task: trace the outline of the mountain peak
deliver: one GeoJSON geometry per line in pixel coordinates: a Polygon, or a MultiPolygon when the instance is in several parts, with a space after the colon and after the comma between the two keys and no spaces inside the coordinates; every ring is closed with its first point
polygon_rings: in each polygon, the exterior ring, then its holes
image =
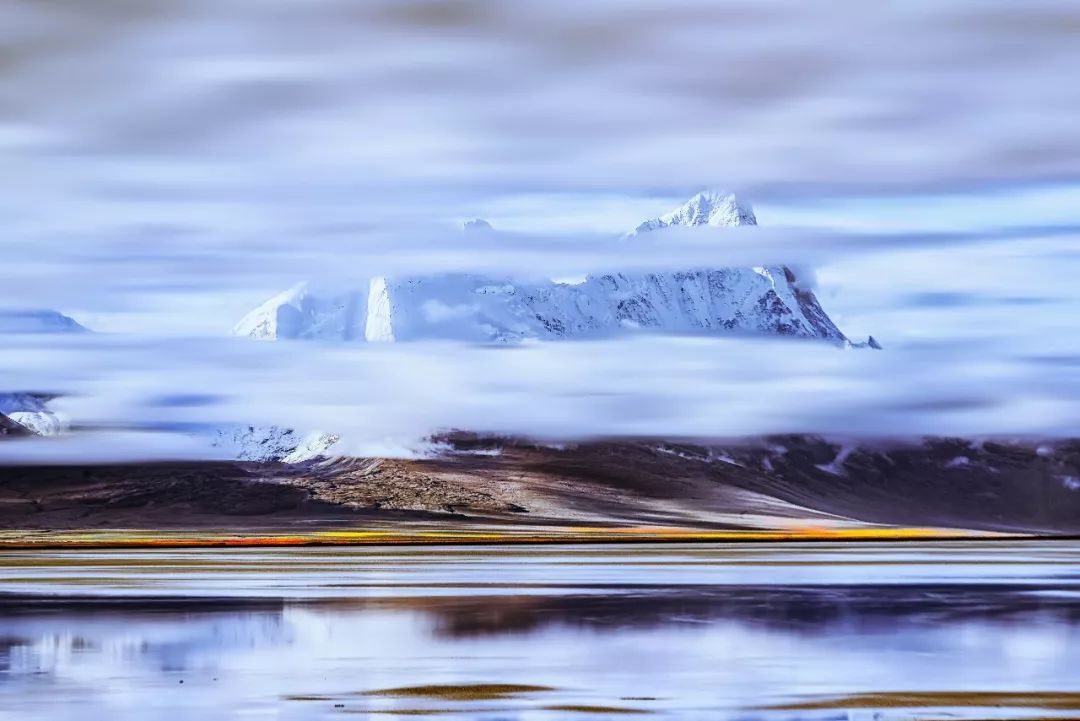
{"type": "Polygon", "coordinates": [[[657,218],[646,221],[637,227],[633,233],[645,232],[671,226],[701,226],[705,225],[717,227],[757,225],[756,217],[750,205],[740,201],[734,193],[715,190],[705,190],[695,195],[678,208],[657,218]]]}
{"type": "Polygon", "coordinates": [[[490,223],[484,219],[476,218],[465,222],[463,226],[464,233],[481,233],[492,232],[494,229],[490,223]]]}
{"type": "Polygon", "coordinates": [[[714,190],[706,190],[695,195],[680,208],[669,214],[673,219],[680,214],[688,219],[686,224],[695,225],[733,226],[738,225],[757,225],[756,217],[751,206],[740,201],[734,193],[714,190]]]}

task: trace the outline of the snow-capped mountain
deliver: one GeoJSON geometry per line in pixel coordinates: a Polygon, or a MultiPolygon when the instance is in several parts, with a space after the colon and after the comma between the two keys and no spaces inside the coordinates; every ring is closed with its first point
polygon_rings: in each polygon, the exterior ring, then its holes
{"type": "MultiPolygon", "coordinates": [[[[821,339],[842,345],[848,342],[809,290],[801,287],[794,273],[785,266],[697,269],[675,272],[594,274],[578,284],[550,281],[527,283],[469,274],[447,274],[398,278],[376,277],[362,280],[355,291],[325,296],[302,284],[274,297],[244,317],[235,327],[235,334],[265,339],[310,339],[377,342],[429,339],[454,339],[475,342],[513,343],[524,339],[548,340],[595,337],[633,331],[692,333],[752,332],[821,339]]],[[[669,214],[641,223],[631,236],[671,226],[756,226],[753,210],[729,193],[703,192],[669,214]]],[[[490,232],[490,224],[477,220],[466,224],[466,232],[490,232]]]]}
{"type": "Polygon", "coordinates": [[[289,463],[296,463],[312,459],[322,455],[340,439],[337,435],[316,431],[304,434],[291,429],[272,426],[243,426],[219,429],[211,439],[211,446],[231,458],[247,461],[262,462],[279,461],[289,463]]]}
{"type": "Polygon", "coordinates": [[[696,195],[678,208],[657,218],[644,221],[628,236],[672,226],[711,226],[715,227],[756,226],[757,220],[751,207],[740,202],[734,194],[714,191],[706,191],[696,195]]]}
{"type": "Polygon", "coordinates": [[[0,393],[0,414],[17,423],[28,431],[38,435],[55,435],[63,431],[65,427],[65,422],[48,408],[47,403],[48,397],[39,394],[25,393],[0,393]]]}
{"type": "MultiPolygon", "coordinates": [[[[66,429],[66,421],[49,409],[47,404],[51,396],[39,393],[15,392],[0,392],[0,415],[15,422],[20,428],[38,435],[56,435],[66,429]]],[[[82,333],[90,331],[71,318],[56,311],[45,309],[15,310],[5,309],[0,311],[0,334],[39,334],[82,333]]]]}
{"type": "Polygon", "coordinates": [[[22,310],[0,309],[0,334],[74,333],[87,332],[87,328],[81,325],[73,319],[54,310],[40,309],[28,309],[22,310]]]}
{"type": "MultiPolygon", "coordinates": [[[[606,336],[622,332],[725,333],[757,333],[823,340],[841,346],[879,348],[875,340],[851,344],[831,320],[810,290],[801,286],[794,272],[787,266],[701,268],[675,272],[596,274],[574,283],[547,281],[529,283],[464,273],[392,278],[379,276],[360,280],[353,291],[323,295],[302,283],[260,305],[235,325],[235,334],[262,339],[310,339],[327,341],[390,342],[429,339],[450,339],[486,343],[513,343],[526,339],[549,340],[606,336]]],[[[303,460],[326,453],[339,439],[326,433],[302,434],[276,427],[246,427],[220,430],[215,445],[228,449],[238,457],[253,460],[303,460]]],[[[673,226],[757,226],[753,210],[730,193],[702,192],[668,214],[643,222],[624,238],[673,226]]],[[[476,219],[465,224],[465,233],[494,232],[486,221],[476,219]]]]}
{"type": "MultiPolygon", "coordinates": [[[[597,279],[616,302],[615,312],[623,326],[682,332],[710,332],[741,331],[823,339],[840,344],[846,343],[845,337],[824,311],[811,291],[801,287],[793,271],[785,266],[761,266],[749,268],[731,267],[660,273],[603,275],[597,279]]],[[[658,218],[645,221],[628,235],[636,235],[674,226],[711,226],[716,227],[757,226],[757,220],[750,206],[739,202],[734,194],[708,191],[696,195],[680,207],[658,218]]]]}
{"type": "Polygon", "coordinates": [[[263,339],[305,339],[364,340],[367,322],[367,299],[369,292],[366,286],[362,292],[352,292],[326,297],[310,293],[306,284],[301,283],[267,301],[244,317],[234,328],[234,334],[263,339]]]}

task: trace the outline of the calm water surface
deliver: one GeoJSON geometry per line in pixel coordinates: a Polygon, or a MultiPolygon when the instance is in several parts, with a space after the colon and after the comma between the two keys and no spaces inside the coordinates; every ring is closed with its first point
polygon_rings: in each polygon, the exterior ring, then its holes
{"type": "Polygon", "coordinates": [[[968,543],[921,544],[685,545],[481,548],[387,548],[0,552],[0,719],[296,719],[421,717],[524,720],[625,718],[632,711],[673,719],[1019,718],[1078,717],[1080,705],[1080,542],[968,543]],[[543,687],[500,695],[460,690],[466,684],[506,684],[543,687]],[[448,687],[392,694],[374,693],[404,686],[448,687]]]}

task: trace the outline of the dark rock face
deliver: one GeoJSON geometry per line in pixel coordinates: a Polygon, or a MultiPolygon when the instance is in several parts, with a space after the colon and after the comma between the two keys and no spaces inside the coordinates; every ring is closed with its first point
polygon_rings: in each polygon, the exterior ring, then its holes
{"type": "Polygon", "coordinates": [[[5,415],[0,414],[0,436],[21,436],[32,435],[32,432],[24,426],[13,420],[5,415]]]}
{"type": "Polygon", "coordinates": [[[1080,533],[1080,441],[1068,440],[1043,443],[977,442],[963,439],[931,438],[918,443],[845,446],[818,438],[795,436],[769,439],[756,447],[725,448],[721,452],[742,465],[726,472],[727,482],[810,508],[870,522],[903,525],[942,526],[985,530],[1080,533]]]}
{"type": "MultiPolygon", "coordinates": [[[[605,512],[636,521],[661,520],[651,512],[649,500],[661,500],[670,507],[702,510],[697,521],[706,522],[711,514],[769,513],[806,518],[819,514],[879,524],[1058,534],[1080,534],[1080,440],[1041,442],[980,442],[962,439],[933,438],[915,442],[845,444],[811,436],[783,436],[719,445],[662,442],[594,443],[563,449],[503,446],[502,454],[484,461],[498,468],[497,475],[521,473],[562,480],[583,503],[598,512],[601,501],[611,503],[605,512]],[[752,493],[750,501],[736,491],[752,493]]],[[[491,441],[464,438],[455,442],[466,448],[491,441]]]]}
{"type": "Polygon", "coordinates": [[[1080,439],[1045,442],[980,442],[942,437],[907,443],[846,444],[810,436],[786,436],[710,445],[664,441],[598,442],[562,447],[460,434],[443,439],[450,450],[440,457],[421,460],[346,459],[333,464],[202,463],[0,468],[0,528],[252,528],[316,521],[354,523],[359,515],[384,522],[414,521],[527,523],[532,526],[620,525],[716,528],[821,525],[844,522],[1066,535],[1080,534],[1080,439]]]}
{"type": "Polygon", "coordinates": [[[0,468],[0,528],[59,528],[109,526],[145,527],[184,525],[185,520],[215,517],[243,520],[289,513],[316,515],[327,510],[312,502],[304,490],[261,481],[272,474],[269,466],[260,473],[253,473],[238,464],[220,463],[164,463],[154,464],[88,466],[33,466],[0,468]]]}

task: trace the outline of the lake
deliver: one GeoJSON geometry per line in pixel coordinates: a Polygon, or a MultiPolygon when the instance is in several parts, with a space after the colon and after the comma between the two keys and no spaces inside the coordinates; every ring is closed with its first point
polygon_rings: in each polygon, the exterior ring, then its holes
{"type": "Polygon", "coordinates": [[[507,720],[624,718],[641,714],[670,719],[952,719],[1077,717],[1080,702],[1080,543],[1072,541],[959,541],[951,542],[574,546],[372,547],[102,551],[0,551],[0,719],[36,720],[416,718],[507,720]]]}

